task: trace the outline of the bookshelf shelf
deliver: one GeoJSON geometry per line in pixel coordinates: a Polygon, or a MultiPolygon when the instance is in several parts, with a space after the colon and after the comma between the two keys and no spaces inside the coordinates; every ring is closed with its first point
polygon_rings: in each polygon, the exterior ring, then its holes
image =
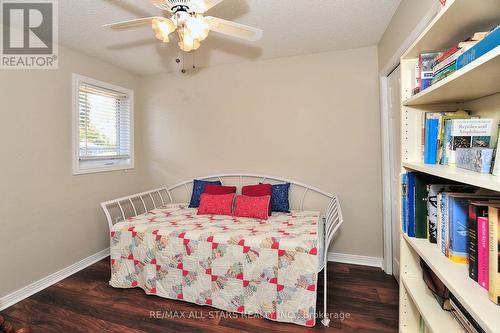
{"type": "Polygon", "coordinates": [[[403,59],[417,58],[420,53],[435,51],[454,45],[458,42],[467,38],[471,32],[480,31],[486,31],[493,26],[498,24],[500,16],[500,2],[497,0],[483,0],[479,1],[461,0],[447,0],[446,5],[436,16],[429,25],[403,56],[403,59]]]}
{"type": "Polygon", "coordinates": [[[404,106],[411,106],[427,104],[435,104],[455,102],[465,102],[494,94],[500,92],[500,45],[472,63],[462,68],[449,76],[403,102],[404,106]]]}
{"type": "MultiPolygon", "coordinates": [[[[491,302],[487,296],[487,292],[468,276],[468,270],[466,265],[457,264],[450,261],[441,253],[435,244],[431,244],[427,239],[421,239],[411,238],[403,233],[403,238],[414,250],[430,267],[481,326],[486,332],[500,332],[500,307],[491,302]]],[[[414,284],[407,286],[419,288],[414,280],[414,284]]],[[[413,292],[421,294],[422,290],[413,292]]],[[[439,306],[435,300],[434,302],[439,309],[439,306]]],[[[425,297],[420,295],[419,297],[423,298],[425,297]]],[[[423,279],[419,278],[422,283],[423,279]]],[[[421,313],[425,318],[424,313],[421,313]]]]}
{"type": "Polygon", "coordinates": [[[452,314],[442,309],[441,308],[434,297],[421,278],[402,276],[401,280],[407,292],[410,296],[415,305],[422,316],[428,327],[432,327],[434,332],[452,332],[461,330],[458,322],[454,319],[452,314]]]}
{"type": "Polygon", "coordinates": [[[417,171],[447,179],[495,191],[500,191],[500,177],[489,174],[483,174],[455,167],[439,165],[429,165],[421,163],[410,163],[404,162],[402,167],[415,171],[417,171]]]}

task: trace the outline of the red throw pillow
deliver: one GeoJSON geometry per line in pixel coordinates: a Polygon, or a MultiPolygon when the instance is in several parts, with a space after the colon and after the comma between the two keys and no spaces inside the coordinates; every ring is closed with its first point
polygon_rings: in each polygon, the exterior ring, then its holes
{"type": "MultiPolygon", "coordinates": [[[[251,185],[243,186],[242,189],[242,195],[256,197],[269,195],[270,197],[272,194],[272,185],[270,184],[259,184],[257,185],[251,185]]],[[[269,217],[270,216],[272,215],[271,204],[269,204],[268,213],[269,217]]]]}
{"type": "Polygon", "coordinates": [[[211,194],[216,195],[220,195],[227,194],[236,193],[236,186],[232,186],[212,185],[206,185],[203,193],[211,194]]]}
{"type": "Polygon", "coordinates": [[[256,218],[264,220],[267,220],[270,201],[271,196],[270,195],[254,197],[252,196],[238,195],[236,198],[235,209],[233,215],[239,217],[245,217],[256,218]]]}
{"type": "Polygon", "coordinates": [[[199,215],[232,215],[232,206],[233,202],[234,194],[230,194],[216,195],[204,193],[200,197],[200,204],[197,213],[199,215]]]}

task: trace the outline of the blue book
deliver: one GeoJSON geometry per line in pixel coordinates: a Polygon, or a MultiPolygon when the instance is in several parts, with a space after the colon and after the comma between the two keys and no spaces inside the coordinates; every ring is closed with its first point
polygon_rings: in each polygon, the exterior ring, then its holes
{"type": "Polygon", "coordinates": [[[438,133],[439,123],[439,119],[432,118],[426,120],[425,129],[425,133],[424,156],[424,164],[436,164],[437,162],[438,133]]]}
{"type": "Polygon", "coordinates": [[[468,261],[468,208],[470,200],[467,198],[458,198],[451,195],[449,197],[449,243],[448,256],[451,261],[458,263],[462,263],[466,264],[468,261]]]}
{"type": "Polygon", "coordinates": [[[444,165],[449,165],[451,152],[452,150],[452,121],[453,120],[449,119],[444,121],[444,131],[441,148],[442,150],[442,157],[441,164],[444,165]]]}
{"type": "Polygon", "coordinates": [[[408,232],[408,181],[408,177],[407,173],[405,173],[401,175],[402,179],[401,182],[402,186],[401,191],[402,199],[401,197],[402,203],[402,214],[401,218],[402,224],[402,231],[407,234],[408,232]]]}
{"type": "Polygon", "coordinates": [[[415,173],[409,172],[408,172],[408,184],[407,188],[408,196],[408,220],[407,233],[409,237],[415,237],[415,173]]]}
{"type": "Polygon", "coordinates": [[[498,26],[493,30],[482,40],[461,55],[457,59],[457,70],[462,68],[485,54],[494,49],[500,45],[500,26],[498,26]]]}

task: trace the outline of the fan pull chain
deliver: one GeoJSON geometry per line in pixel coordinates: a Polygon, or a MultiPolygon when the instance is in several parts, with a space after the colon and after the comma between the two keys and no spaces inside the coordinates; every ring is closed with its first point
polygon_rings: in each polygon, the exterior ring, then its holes
{"type": "MultiPolygon", "coordinates": [[[[184,74],[186,73],[185,64],[185,53],[183,50],[182,55],[182,66],[181,73],[184,74]]],[[[183,33],[182,36],[186,35],[185,34],[185,26],[183,26],[182,29],[183,33]]],[[[185,49],[184,41],[183,39],[181,42],[183,45],[185,49]]]]}

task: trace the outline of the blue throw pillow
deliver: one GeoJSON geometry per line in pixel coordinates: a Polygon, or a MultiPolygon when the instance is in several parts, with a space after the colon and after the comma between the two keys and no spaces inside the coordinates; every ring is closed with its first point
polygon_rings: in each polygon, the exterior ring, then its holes
{"type": "Polygon", "coordinates": [[[207,185],[222,185],[220,181],[210,181],[196,180],[196,178],[193,182],[193,189],[189,207],[191,208],[195,208],[199,207],[201,194],[204,192],[206,184],[207,185]]]}
{"type": "Polygon", "coordinates": [[[281,212],[288,213],[290,212],[289,201],[289,193],[290,183],[282,184],[272,185],[271,208],[273,212],[281,212]]]}

